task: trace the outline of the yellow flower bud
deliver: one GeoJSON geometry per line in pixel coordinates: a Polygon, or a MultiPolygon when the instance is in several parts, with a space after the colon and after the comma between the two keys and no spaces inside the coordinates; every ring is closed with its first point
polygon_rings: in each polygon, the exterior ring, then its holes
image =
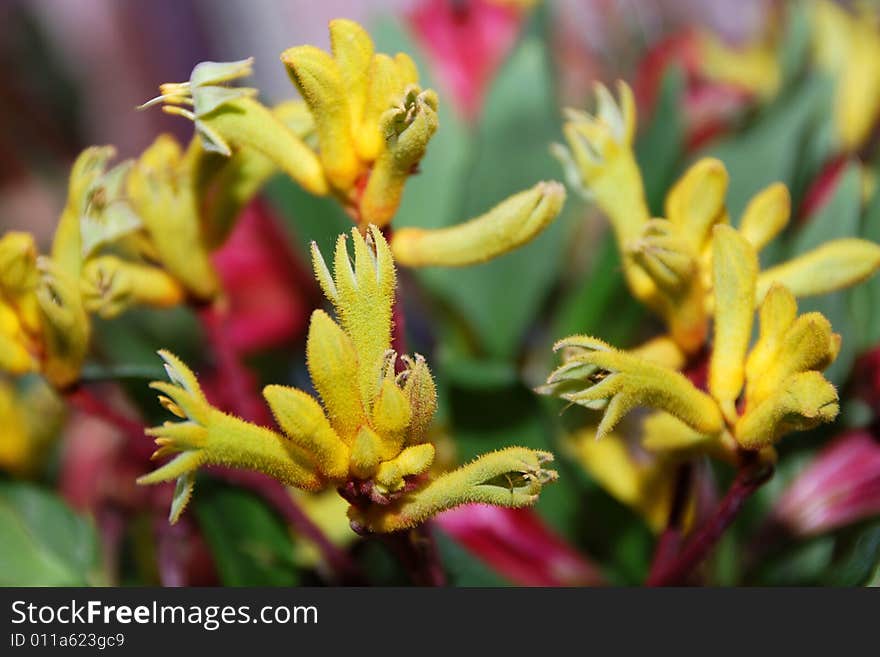
{"type": "Polygon", "coordinates": [[[271,385],[264,388],[263,393],[279,425],[290,440],[305,450],[315,455],[320,472],[329,479],[343,479],[348,475],[349,457],[349,449],[343,440],[334,431],[317,401],[303,391],[279,385],[271,385]]]}
{"type": "Polygon", "coordinates": [[[724,204],[728,183],[728,174],[722,162],[712,158],[704,158],[691,166],[675,184],[665,198],[665,211],[667,219],[679,228],[681,236],[689,241],[695,253],[701,253],[715,224],[725,221],[726,213],[724,204]]]}
{"type": "Polygon", "coordinates": [[[91,326],[83,304],[77,279],[71,277],[57,264],[45,257],[39,257],[37,263],[42,278],[36,292],[40,308],[44,354],[43,373],[55,387],[64,388],[72,384],[77,380],[88,349],[91,326]]]}
{"type": "Polygon", "coordinates": [[[824,294],[852,286],[866,279],[880,268],[880,246],[869,241],[855,238],[845,238],[829,241],[812,250],[786,262],[766,270],[761,273],[757,281],[757,300],[762,300],[773,283],[778,283],[785,286],[798,298],[824,294]]]}
{"type": "Polygon", "coordinates": [[[396,231],[392,237],[391,246],[395,258],[400,264],[413,267],[434,266],[463,266],[481,263],[509,252],[532,240],[558,216],[565,200],[565,189],[557,182],[540,182],[530,189],[516,194],[501,202],[485,214],[456,225],[440,229],[402,228],[396,231]]]}
{"type": "Polygon", "coordinates": [[[543,486],[557,479],[557,472],[545,468],[544,464],[553,460],[552,454],[519,447],[512,447],[484,455],[464,466],[442,475],[423,488],[406,495],[397,502],[387,506],[373,506],[364,511],[352,507],[348,513],[353,522],[372,532],[389,532],[410,528],[447,509],[470,503],[484,503],[517,508],[534,504],[543,486]]]}
{"type": "Polygon", "coordinates": [[[782,231],[790,220],[791,202],[789,191],[783,183],[774,183],[767,187],[752,198],[745,209],[739,225],[739,231],[752,245],[756,251],[759,251],[782,231]]]}
{"type": "Polygon", "coordinates": [[[809,371],[795,374],[788,377],[767,397],[753,408],[749,410],[737,421],[734,434],[737,441],[742,447],[752,450],[758,450],[773,444],[788,432],[809,429],[834,419],[839,411],[838,397],[835,389],[819,372],[809,371]]]}
{"type": "Polygon", "coordinates": [[[319,156],[328,180],[336,188],[344,192],[350,191],[360,171],[360,164],[355,154],[348,91],[336,60],[329,54],[313,46],[306,45],[289,48],[282,53],[281,58],[292,80],[308,105],[315,120],[319,146],[319,156]]]}
{"type": "Polygon", "coordinates": [[[438,126],[437,108],[438,102],[436,95],[432,90],[421,91],[417,86],[411,86],[399,103],[384,113],[380,121],[382,131],[385,137],[385,147],[374,164],[360,203],[360,220],[381,227],[389,223],[397,211],[402,197],[404,185],[426,152],[427,146],[438,126]]]}
{"type": "Polygon", "coordinates": [[[595,435],[600,438],[610,432],[623,416],[638,405],[668,411],[699,433],[710,435],[718,434],[724,427],[719,407],[714,400],[700,391],[681,374],[634,355],[614,349],[605,343],[589,336],[572,336],[554,344],[554,351],[565,350],[563,357],[564,363],[550,374],[545,385],[537,390],[543,394],[552,394],[584,407],[604,411],[603,417],[595,435]]]}
{"type": "Polygon", "coordinates": [[[149,265],[123,261],[115,256],[107,255],[90,259],[84,267],[80,284],[85,309],[91,313],[97,313],[104,319],[114,318],[130,307],[142,305],[157,308],[173,307],[183,302],[185,298],[185,292],[176,279],[160,269],[149,265]]]}

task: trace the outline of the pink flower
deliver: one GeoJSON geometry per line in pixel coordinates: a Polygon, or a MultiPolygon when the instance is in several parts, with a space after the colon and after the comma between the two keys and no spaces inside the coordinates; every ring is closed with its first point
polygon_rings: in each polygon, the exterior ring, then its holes
{"type": "Polygon", "coordinates": [[[817,535],[866,518],[880,514],[880,444],[873,435],[865,431],[854,431],[840,436],[819,453],[812,462],[795,480],[779,500],[773,513],[775,519],[797,535],[817,535]]]}
{"type": "Polygon", "coordinates": [[[245,208],[227,242],[214,254],[213,259],[230,303],[225,330],[230,346],[238,352],[248,352],[274,347],[296,339],[301,336],[307,325],[310,312],[314,305],[316,290],[313,280],[289,246],[289,239],[266,204],[258,199],[245,208]]]}
{"type": "Polygon", "coordinates": [[[485,92],[493,75],[516,40],[523,19],[522,11],[512,6],[505,6],[486,0],[420,0],[409,16],[409,23],[416,37],[426,52],[439,82],[454,99],[458,110],[467,120],[474,120],[479,113],[485,92]]]}
{"type": "Polygon", "coordinates": [[[512,509],[479,504],[471,504],[447,511],[435,518],[438,525],[471,553],[514,584],[526,586],[577,586],[601,584],[603,580],[598,568],[590,563],[554,532],[531,509],[512,509]]]}

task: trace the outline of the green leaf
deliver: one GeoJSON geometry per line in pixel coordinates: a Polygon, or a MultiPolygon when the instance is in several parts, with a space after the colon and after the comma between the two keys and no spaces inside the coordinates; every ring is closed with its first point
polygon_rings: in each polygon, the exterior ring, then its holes
{"type": "Polygon", "coordinates": [[[842,557],[835,565],[826,578],[825,583],[831,586],[859,586],[869,583],[873,574],[880,566],[880,522],[874,522],[868,526],[859,530],[842,557]]]}
{"type": "MultiPolygon", "coordinates": [[[[546,48],[538,37],[526,37],[500,72],[490,90],[481,120],[475,131],[468,135],[441,103],[441,126],[430,145],[420,175],[409,181],[395,225],[448,226],[479,216],[512,194],[524,190],[539,181],[558,176],[558,167],[549,154],[548,145],[558,136],[559,126],[546,48]]],[[[448,305],[474,336],[477,352],[497,358],[513,357],[556,276],[560,263],[564,217],[559,218],[530,244],[488,263],[459,269],[428,269],[417,272],[422,281],[448,305]]]]}
{"type": "Polygon", "coordinates": [[[336,199],[331,197],[317,197],[305,191],[286,176],[280,175],[272,178],[267,184],[265,192],[271,204],[284,220],[284,225],[304,262],[310,266],[311,261],[310,242],[314,240],[325,254],[332,253],[338,234],[349,232],[354,224],[336,199]]]}
{"type": "Polygon", "coordinates": [[[24,483],[0,482],[0,586],[77,586],[100,585],[104,579],[100,569],[100,556],[96,532],[91,522],[75,513],[55,495],[33,485],[24,483]]]}
{"type": "MultiPolygon", "coordinates": [[[[860,234],[861,177],[858,165],[850,164],[841,175],[832,197],[817,213],[807,219],[807,224],[792,238],[788,252],[788,257],[794,257],[833,239],[856,236],[860,234]]],[[[843,335],[841,349],[834,363],[826,370],[825,375],[832,383],[842,384],[849,372],[856,356],[858,344],[852,289],[823,296],[798,300],[799,313],[819,311],[830,321],[834,331],[843,335]]]]}
{"type": "Polygon", "coordinates": [[[671,66],[664,72],[658,97],[653,112],[644,130],[639,134],[635,146],[636,158],[642,173],[647,201],[653,216],[663,216],[665,195],[675,180],[683,152],[685,138],[681,102],[685,81],[683,72],[679,66],[671,66]]]}
{"type": "MultiPolygon", "coordinates": [[[[779,181],[791,188],[798,177],[799,168],[804,164],[804,144],[809,142],[817,130],[821,117],[828,117],[829,80],[815,76],[807,79],[788,94],[781,96],[777,102],[763,111],[748,128],[711,145],[701,151],[697,158],[711,155],[722,160],[731,175],[727,204],[733,222],[737,224],[746,205],[753,195],[771,183],[779,181]]],[[[827,153],[813,155],[810,161],[825,162],[827,153]]]]}
{"type": "Polygon", "coordinates": [[[433,531],[440,557],[448,578],[448,585],[459,587],[487,587],[510,586],[509,582],[496,573],[457,543],[450,536],[434,525],[433,531]]]}
{"type": "Polygon", "coordinates": [[[582,333],[592,335],[616,345],[625,345],[631,343],[646,314],[644,307],[632,298],[621,273],[621,265],[618,250],[612,234],[607,232],[598,248],[595,261],[589,272],[581,277],[579,281],[565,294],[555,318],[552,339],[560,339],[571,334],[582,333]]]}
{"type": "Polygon", "coordinates": [[[200,491],[193,501],[194,510],[200,527],[214,557],[222,583],[227,586],[295,586],[299,581],[299,573],[293,562],[293,544],[287,525],[255,495],[240,489],[211,482],[200,482],[200,491]]]}

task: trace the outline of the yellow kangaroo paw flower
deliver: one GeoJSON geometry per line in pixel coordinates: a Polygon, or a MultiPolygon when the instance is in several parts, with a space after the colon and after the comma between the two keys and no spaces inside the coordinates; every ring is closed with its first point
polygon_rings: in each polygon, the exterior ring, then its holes
{"type": "Polygon", "coordinates": [[[516,194],[501,202],[485,214],[456,225],[441,229],[401,228],[392,235],[391,247],[398,264],[414,267],[435,266],[464,266],[485,262],[515,249],[532,240],[557,217],[565,201],[565,191],[561,184],[552,181],[539,183],[530,189],[516,194]]]}

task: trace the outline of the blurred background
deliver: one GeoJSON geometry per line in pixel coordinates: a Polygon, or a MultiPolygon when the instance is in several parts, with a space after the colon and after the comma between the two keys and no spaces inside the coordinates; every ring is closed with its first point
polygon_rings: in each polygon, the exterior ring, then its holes
{"type": "MultiPolygon", "coordinates": [[[[418,63],[423,83],[441,94],[440,128],[407,191],[395,225],[445,226],[475,216],[517,190],[564,174],[547,147],[562,138],[562,107],[589,107],[595,81],[627,80],[636,92],[640,123],[637,150],[651,210],[660,215],[665,193],[689,163],[706,154],[721,158],[730,170],[729,211],[737,218],[754,192],[777,180],[790,186],[796,220],[782,244],[768,250],[764,266],[832,237],[858,234],[880,240],[875,118],[880,97],[880,39],[873,2],[836,3],[853,24],[817,24],[811,3],[758,0],[261,0],[214,2],[207,0],[3,0],[0,6],[0,230],[30,230],[46,249],[66,198],[69,167],[83,147],[113,143],[120,159],[135,157],[162,131],[188,141],[193,125],[179,117],[134,108],[157,94],[159,83],[187,80],[195,63],[255,57],[253,85],[267,105],[296,95],[278,56],[288,46],[308,43],[329,49],[327,22],[340,16],[364,23],[381,52],[410,52],[418,63]]],[[[441,438],[450,463],[514,442],[562,453],[560,483],[548,489],[535,512],[450,518],[436,530],[452,584],[639,584],[647,573],[656,538],[645,505],[615,488],[559,443],[569,418],[530,391],[549,372],[552,340],[573,333],[589,333],[620,345],[633,345],[661,328],[627,293],[605,221],[571,190],[564,215],[533,244],[495,262],[459,271],[403,271],[401,284],[411,350],[427,354],[441,389],[441,438]]],[[[145,471],[144,444],[131,456],[131,435],[79,411],[71,411],[62,431],[44,415],[45,437],[20,450],[0,425],[0,466],[8,473],[2,482],[32,482],[0,498],[0,544],[35,512],[57,519],[60,536],[41,529],[0,545],[0,583],[245,584],[286,585],[335,581],[313,545],[265,500],[220,481],[200,482],[191,513],[176,527],[132,480],[145,471]]],[[[846,345],[829,376],[848,396],[839,422],[783,444],[780,472],[725,539],[701,576],[708,584],[860,584],[877,579],[880,560],[880,468],[876,432],[880,393],[880,285],[874,283],[803,307],[826,313],[846,345]],[[837,480],[841,461],[867,466],[837,480]]],[[[279,176],[246,212],[278,223],[286,250],[270,237],[236,232],[216,260],[242,322],[237,344],[255,381],[307,385],[302,346],[309,313],[319,302],[306,265],[307,241],[315,239],[325,251],[351,221],[333,202],[312,197],[279,176]]],[[[86,375],[125,418],[150,423],[163,418],[145,381],[158,372],[155,349],[168,346],[198,368],[211,368],[204,335],[190,312],[133,311],[111,324],[98,321],[86,375]]],[[[379,545],[354,540],[336,499],[309,498],[298,502],[337,544],[352,552],[372,583],[405,583],[405,574],[379,545]]],[[[706,465],[709,499],[731,474],[706,465]]],[[[207,382],[222,399],[227,382],[207,382]]]]}

